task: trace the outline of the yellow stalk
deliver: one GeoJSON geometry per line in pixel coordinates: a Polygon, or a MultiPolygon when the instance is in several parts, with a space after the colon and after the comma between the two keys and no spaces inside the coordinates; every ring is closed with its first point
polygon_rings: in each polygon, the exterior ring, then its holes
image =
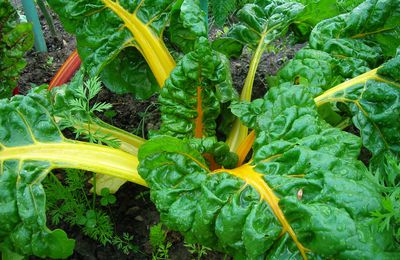
{"type": "Polygon", "coordinates": [[[132,34],[135,41],[137,42],[139,51],[140,51],[149,65],[160,87],[163,86],[165,81],[169,76],[171,72],[175,67],[176,63],[161,39],[152,31],[150,27],[145,24],[136,16],[136,12],[131,14],[118,3],[118,1],[106,0],[102,0],[105,6],[111,9],[115,14],[121,18],[127,28],[132,34]]]}
{"type": "Polygon", "coordinates": [[[246,138],[248,134],[248,128],[242,124],[238,118],[234,121],[232,129],[226,141],[226,142],[230,148],[230,151],[236,153],[238,149],[241,144],[246,138]]]}
{"type": "Polygon", "coordinates": [[[83,124],[82,127],[93,132],[99,132],[106,135],[110,135],[111,137],[115,138],[121,142],[121,146],[118,148],[124,151],[136,156],[141,145],[145,143],[146,140],[123,130],[108,124],[102,121],[91,124],[89,129],[88,124],[83,124]]]}
{"type": "Polygon", "coordinates": [[[236,169],[223,169],[212,172],[212,174],[223,173],[227,173],[232,175],[244,181],[246,186],[248,185],[254,188],[260,195],[261,199],[265,201],[269,206],[271,210],[281,224],[283,228],[283,233],[288,233],[296,245],[301,254],[304,260],[308,258],[306,254],[309,250],[302,245],[298,239],[294,231],[287,220],[282,210],[279,205],[279,199],[274,193],[272,188],[268,186],[266,182],[263,178],[264,175],[259,173],[255,171],[253,166],[249,164],[246,164],[236,169]]]}
{"type": "Polygon", "coordinates": [[[140,176],[137,171],[138,161],[137,157],[117,149],[104,146],[80,142],[62,142],[60,143],[36,143],[31,145],[16,147],[2,147],[0,154],[0,161],[10,160],[31,161],[42,161],[51,163],[51,169],[60,168],[71,168],[105,174],[127,180],[147,187],[146,183],[140,176]]]}
{"type": "MultiPolygon", "coordinates": [[[[241,101],[246,101],[251,102],[252,90],[253,86],[256,72],[261,59],[263,53],[266,47],[264,42],[265,38],[269,31],[266,31],[261,35],[261,39],[257,48],[253,55],[243,89],[242,90],[240,98],[241,101]]],[[[246,138],[248,134],[248,128],[241,123],[239,119],[236,119],[234,123],[231,131],[227,139],[226,143],[229,145],[231,152],[236,152],[241,144],[246,138]]]]}
{"type": "Polygon", "coordinates": [[[246,158],[248,153],[249,153],[255,140],[255,131],[253,130],[238,147],[237,152],[239,158],[238,162],[238,166],[241,166],[246,158]]]}
{"type": "Polygon", "coordinates": [[[359,84],[364,84],[369,80],[374,79],[379,80],[383,80],[377,74],[377,72],[379,68],[376,68],[352,79],[344,82],[328,90],[321,95],[315,98],[314,100],[318,107],[319,106],[327,102],[325,102],[325,101],[333,96],[333,95],[350,87],[359,84]]]}
{"type": "MultiPolygon", "coordinates": [[[[110,137],[117,139],[121,144],[119,148],[124,151],[136,156],[141,145],[145,143],[146,140],[123,130],[108,124],[101,120],[97,118],[94,123],[93,121],[90,125],[86,123],[81,123],[80,121],[79,125],[72,126],[76,129],[80,129],[83,128],[92,133],[92,134],[96,132],[101,133],[105,135],[110,135],[110,137]]],[[[62,119],[59,117],[55,117],[57,124],[62,119]]]]}
{"type": "Polygon", "coordinates": [[[253,55],[251,62],[249,66],[249,70],[247,76],[245,80],[244,86],[241,93],[241,98],[240,96],[241,101],[246,101],[250,102],[251,101],[252,91],[253,86],[256,72],[262,56],[266,47],[264,41],[267,34],[268,33],[264,33],[261,38],[260,42],[256,50],[253,55]]]}

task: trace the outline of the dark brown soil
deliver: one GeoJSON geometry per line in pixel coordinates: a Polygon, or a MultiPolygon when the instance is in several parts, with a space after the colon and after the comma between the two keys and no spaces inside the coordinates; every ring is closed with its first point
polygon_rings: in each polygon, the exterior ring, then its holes
{"type": "MultiPolygon", "coordinates": [[[[134,236],[133,242],[139,247],[139,253],[124,254],[113,246],[102,246],[97,242],[84,235],[78,227],[71,227],[65,223],[61,223],[58,227],[64,229],[70,237],[76,240],[76,246],[74,254],[68,259],[151,259],[152,250],[149,241],[149,230],[151,226],[159,222],[159,215],[144,188],[128,182],[117,192],[117,203],[110,207],[110,215],[114,222],[116,233],[121,234],[126,232],[134,236]]],[[[75,48],[76,44],[74,37],[65,32],[57,17],[53,14],[56,28],[60,34],[57,38],[52,37],[43,16],[41,18],[48,47],[49,53],[37,53],[33,50],[27,53],[26,58],[28,64],[19,81],[20,93],[25,94],[32,86],[49,83],[55,73],[75,48]]],[[[118,127],[141,136],[146,137],[148,130],[158,128],[160,123],[160,116],[157,103],[157,98],[153,97],[146,101],[136,101],[129,95],[115,95],[104,89],[97,98],[98,101],[105,101],[112,104],[116,114],[113,118],[103,116],[104,120],[118,127]]],[[[253,98],[263,97],[267,89],[265,82],[265,76],[273,74],[302,46],[287,47],[285,42],[279,45],[281,51],[276,54],[265,54],[260,64],[254,85],[253,98]]],[[[191,259],[196,258],[184,247],[183,238],[178,233],[168,232],[167,240],[173,244],[168,253],[171,259],[191,259]]],[[[252,56],[246,52],[241,58],[233,61],[231,65],[235,86],[239,92],[243,84],[247,73],[249,61],[252,56]]],[[[231,259],[221,254],[210,251],[205,258],[210,259],[231,259]]]]}

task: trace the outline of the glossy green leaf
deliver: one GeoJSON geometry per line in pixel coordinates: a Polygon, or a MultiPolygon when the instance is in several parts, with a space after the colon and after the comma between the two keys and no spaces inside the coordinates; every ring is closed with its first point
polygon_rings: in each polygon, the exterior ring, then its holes
{"type": "Polygon", "coordinates": [[[294,23],[303,36],[308,36],[313,27],[321,21],[335,16],[344,13],[348,12],[364,1],[365,0],[312,0],[314,1],[306,0],[296,0],[296,2],[302,3],[305,7],[304,12],[303,10],[301,17],[294,23]]]}
{"type": "Polygon", "coordinates": [[[19,160],[10,156],[14,147],[21,147],[22,154],[22,147],[32,145],[36,142],[46,143],[53,142],[61,142],[63,138],[56,125],[50,118],[46,109],[50,104],[44,99],[37,95],[27,97],[17,96],[10,102],[4,100],[0,101],[0,111],[2,115],[0,125],[0,155],[1,162],[0,177],[0,201],[1,205],[0,249],[13,251],[23,255],[34,255],[42,257],[65,258],[72,254],[74,241],[68,239],[65,233],[61,230],[50,231],[46,226],[45,201],[45,191],[40,183],[46,175],[51,167],[50,163],[27,158],[19,160]]]}
{"type": "Polygon", "coordinates": [[[178,137],[206,137],[215,135],[216,125],[216,120],[220,112],[220,103],[225,103],[237,97],[237,93],[233,90],[228,60],[221,54],[212,50],[204,37],[203,41],[197,46],[196,50],[189,53],[182,58],[166,83],[160,94],[159,100],[161,105],[161,113],[162,125],[159,134],[166,134],[178,137]]]}
{"type": "Polygon", "coordinates": [[[349,13],[340,15],[320,22],[313,30],[310,37],[310,45],[312,48],[328,52],[335,57],[352,57],[364,60],[371,66],[376,66],[379,61],[385,56],[394,56],[397,48],[400,44],[400,6],[397,0],[367,0],[349,13]]]}
{"type": "Polygon", "coordinates": [[[58,168],[72,168],[101,173],[146,185],[142,178],[138,175],[136,169],[138,162],[136,157],[120,150],[104,146],[73,141],[64,138],[53,117],[55,113],[50,98],[50,93],[46,92],[36,93],[34,91],[27,96],[16,96],[9,100],[4,99],[0,100],[0,158],[0,250],[10,251],[23,255],[35,255],[39,257],[66,258],[72,254],[74,246],[74,241],[67,238],[66,234],[61,230],[50,231],[46,225],[45,201],[46,197],[41,182],[51,170],[58,168]]]}
{"type": "Polygon", "coordinates": [[[400,55],[385,63],[381,68],[373,70],[351,80],[343,83],[329,90],[316,98],[316,103],[319,105],[330,102],[337,102],[347,104],[352,112],[354,124],[360,131],[364,146],[370,150],[373,155],[378,155],[385,151],[389,150],[396,154],[400,153],[400,119],[400,55]]]}
{"type": "Polygon", "coordinates": [[[238,162],[238,156],[234,153],[230,152],[229,147],[226,143],[219,141],[214,137],[209,137],[207,138],[199,138],[189,139],[190,146],[194,148],[196,151],[200,152],[203,156],[206,155],[212,156],[213,159],[217,165],[212,165],[210,165],[210,168],[214,166],[221,166],[230,169],[236,167],[238,162]]]}
{"type": "Polygon", "coordinates": [[[17,82],[20,74],[26,65],[25,61],[23,58],[26,52],[33,47],[33,33],[31,24],[25,23],[17,23],[18,15],[9,1],[0,0],[0,5],[0,98],[10,97],[14,88],[17,87],[17,82]]]}
{"type": "Polygon", "coordinates": [[[280,70],[276,76],[269,79],[269,83],[273,86],[286,82],[290,82],[293,84],[302,84],[309,87],[312,92],[317,95],[347,79],[353,78],[366,72],[380,64],[385,56],[394,56],[396,48],[400,45],[399,31],[400,27],[400,13],[398,5],[393,1],[367,0],[349,13],[336,16],[318,23],[310,35],[309,46],[305,49],[297,53],[294,59],[289,62],[280,70]]]}
{"type": "Polygon", "coordinates": [[[304,7],[300,4],[295,2],[273,1],[263,0],[265,1],[258,1],[253,4],[248,4],[238,11],[237,16],[240,22],[232,27],[230,29],[225,37],[218,39],[213,42],[213,47],[219,51],[230,56],[237,54],[238,46],[242,47],[247,46],[255,50],[270,43],[286,32],[289,26],[302,11],[304,7]]]}
{"type": "Polygon", "coordinates": [[[107,67],[101,72],[100,76],[105,85],[108,89],[117,94],[131,93],[136,99],[144,99],[149,97],[159,90],[159,87],[155,78],[146,62],[142,57],[139,51],[133,48],[127,48],[121,52],[118,58],[113,59],[107,67]],[[118,84],[114,83],[118,82],[118,84]]]}
{"type": "Polygon", "coordinates": [[[337,85],[344,80],[340,73],[340,69],[337,61],[332,56],[325,52],[306,48],[296,53],[295,57],[291,60],[278,72],[276,76],[269,79],[269,83],[273,86],[288,82],[297,85],[299,84],[309,86],[309,91],[317,95],[326,90],[337,85]]]}
{"type": "Polygon", "coordinates": [[[169,29],[169,33],[171,41],[181,49],[185,53],[187,53],[194,50],[196,44],[199,40],[201,36],[202,37],[208,38],[208,34],[207,23],[205,19],[205,15],[201,8],[198,0],[179,0],[174,6],[171,13],[171,20],[169,29]]]}
{"type": "Polygon", "coordinates": [[[223,1],[215,0],[210,0],[209,2],[211,11],[212,11],[215,20],[215,24],[221,28],[224,24],[229,14],[230,14],[235,10],[238,0],[227,0],[223,1]]]}
{"type": "Polygon", "coordinates": [[[139,98],[147,98],[162,86],[175,64],[174,60],[164,45],[162,38],[162,33],[169,21],[171,8],[174,1],[135,1],[123,0],[119,1],[105,0],[81,0],[77,1],[59,0],[49,0],[49,4],[59,15],[64,25],[69,32],[76,34],[79,54],[86,68],[91,76],[101,76],[109,89],[118,93],[130,93],[139,98]]]}
{"type": "Polygon", "coordinates": [[[329,53],[307,47],[297,52],[294,58],[288,62],[285,66],[281,68],[275,76],[271,76],[267,80],[271,87],[277,86],[280,84],[289,82],[296,85],[301,84],[308,87],[310,92],[311,92],[316,96],[346,80],[362,74],[370,70],[368,63],[359,59],[350,57],[348,58],[337,58],[329,53]]]}
{"type": "Polygon", "coordinates": [[[256,137],[254,160],[252,164],[247,164],[235,169],[209,170],[201,154],[187,142],[171,137],[158,137],[146,143],[139,152],[139,173],[148,182],[151,192],[151,198],[160,212],[161,219],[170,229],[179,231],[185,235],[186,241],[203,245],[229,254],[239,259],[275,258],[282,259],[298,259],[307,257],[311,259],[329,258],[340,259],[394,259],[400,256],[399,245],[394,241],[392,230],[378,231],[376,226],[371,224],[370,212],[382,209],[382,198],[369,170],[357,159],[361,144],[360,138],[332,127],[320,119],[312,96],[304,87],[288,85],[272,89],[262,101],[258,115],[253,124],[256,130],[256,137]]]}

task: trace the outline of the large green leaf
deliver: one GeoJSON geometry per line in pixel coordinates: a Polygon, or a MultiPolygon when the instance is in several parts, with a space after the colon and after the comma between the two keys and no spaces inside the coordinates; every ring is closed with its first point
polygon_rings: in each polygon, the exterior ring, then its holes
{"type": "Polygon", "coordinates": [[[231,27],[225,37],[218,39],[213,42],[213,47],[219,51],[231,56],[238,56],[244,46],[248,46],[254,50],[259,49],[265,50],[265,46],[275,40],[286,32],[288,27],[303,10],[304,6],[296,2],[274,1],[265,0],[263,1],[258,1],[253,4],[246,4],[242,9],[238,11],[237,16],[240,22],[231,27]]]}
{"type": "Polygon", "coordinates": [[[74,241],[68,239],[65,233],[61,230],[50,231],[46,226],[45,201],[45,193],[40,182],[46,175],[51,167],[51,163],[38,161],[34,159],[18,159],[18,155],[13,158],[13,152],[24,154],[24,147],[38,143],[61,142],[63,138],[56,125],[49,117],[46,107],[50,104],[38,96],[28,97],[17,96],[10,103],[4,100],[0,101],[0,112],[2,116],[0,124],[0,145],[1,149],[0,153],[1,165],[0,174],[0,202],[1,206],[0,244],[1,251],[6,250],[13,251],[25,255],[34,255],[42,257],[65,258],[71,254],[74,246],[74,241]]]}
{"type": "Polygon", "coordinates": [[[400,45],[400,11],[396,1],[386,1],[368,0],[349,13],[340,15],[330,19],[325,20],[316,25],[310,36],[310,44],[306,49],[297,53],[294,59],[290,61],[278,72],[276,76],[269,79],[270,86],[275,86],[285,82],[290,82],[293,84],[302,84],[310,87],[315,95],[319,95],[324,91],[347,79],[353,78],[362,74],[375,67],[383,61],[383,58],[391,57],[395,55],[396,48],[400,45]]]}
{"type": "Polygon", "coordinates": [[[268,79],[270,86],[276,86],[283,83],[289,82],[293,84],[301,84],[309,87],[309,91],[317,95],[330,88],[335,86],[344,80],[338,63],[332,56],[327,53],[322,51],[305,48],[296,53],[295,57],[286,64],[282,69],[278,71],[277,75],[268,79]]]}
{"type": "Polygon", "coordinates": [[[229,14],[231,14],[235,9],[237,5],[238,0],[229,0],[223,1],[215,0],[211,0],[209,1],[210,5],[210,8],[213,14],[215,22],[217,26],[222,27],[224,24],[229,14]]]}
{"type": "Polygon", "coordinates": [[[331,127],[319,118],[317,110],[311,95],[301,86],[294,87],[290,85],[272,89],[261,103],[259,112],[254,123],[257,135],[253,162],[232,170],[222,169],[210,172],[202,155],[187,142],[170,137],[158,137],[144,144],[139,152],[139,173],[148,183],[151,190],[151,197],[160,212],[162,221],[170,228],[184,234],[187,241],[192,243],[197,242],[220,251],[228,253],[240,259],[272,258],[281,259],[296,259],[308,257],[312,259],[328,258],[341,259],[394,259],[400,257],[399,245],[393,239],[392,229],[384,232],[378,231],[376,226],[372,225],[370,212],[382,210],[380,194],[370,172],[357,158],[362,143],[358,137],[331,127]]]}
{"type": "Polygon", "coordinates": [[[61,230],[50,231],[46,226],[45,195],[41,182],[52,169],[59,168],[74,168],[102,173],[139,183],[146,184],[136,173],[137,157],[119,150],[99,145],[89,144],[68,140],[63,137],[53,117],[53,112],[49,93],[36,94],[32,93],[27,96],[16,96],[9,100],[4,99],[0,101],[0,163],[0,251],[14,252],[23,255],[35,255],[40,257],[65,258],[72,254],[74,246],[74,241],[67,238],[66,234],[61,230]]]}
{"type": "Polygon", "coordinates": [[[170,24],[169,33],[171,41],[176,45],[185,53],[187,53],[194,50],[196,43],[199,41],[200,37],[208,38],[208,31],[207,24],[204,13],[200,7],[199,0],[180,0],[174,5],[171,16],[171,20],[170,24]]]}
{"type": "Polygon", "coordinates": [[[135,1],[123,0],[119,1],[105,0],[80,0],[76,1],[60,0],[49,0],[48,2],[59,15],[64,25],[69,32],[76,34],[79,54],[82,59],[87,70],[92,76],[101,75],[110,90],[120,93],[130,93],[140,98],[146,98],[163,85],[170,72],[175,67],[175,62],[164,45],[162,38],[162,33],[170,18],[170,11],[174,1],[135,1]],[[143,56],[138,55],[139,51],[143,56]]]}
{"type": "Polygon", "coordinates": [[[26,52],[33,47],[33,33],[31,24],[25,23],[17,23],[18,15],[9,1],[0,0],[0,98],[10,97],[14,88],[17,87],[17,82],[20,74],[26,65],[25,61],[23,58],[26,52]]]}
{"type": "Polygon", "coordinates": [[[343,13],[349,12],[359,4],[365,0],[312,0],[314,1],[306,0],[296,0],[296,2],[302,3],[305,7],[305,8],[298,20],[295,23],[301,34],[307,36],[314,26],[324,19],[327,19],[343,13]]]}
{"type": "Polygon", "coordinates": [[[315,99],[318,106],[330,102],[335,102],[344,103],[348,105],[353,116],[353,121],[355,125],[360,131],[364,146],[370,150],[373,155],[379,155],[386,151],[391,151],[395,154],[400,155],[400,84],[400,55],[385,63],[378,69],[374,69],[351,80],[345,82],[327,91],[315,99]]]}
{"type": "Polygon", "coordinates": [[[365,61],[372,66],[376,66],[377,62],[384,56],[394,56],[396,52],[396,48],[400,45],[400,6],[397,0],[367,0],[352,11],[321,22],[313,29],[310,38],[310,45],[312,48],[328,52],[337,57],[354,57],[365,61]]]}
{"type": "Polygon", "coordinates": [[[220,103],[225,103],[237,97],[237,94],[233,88],[228,62],[225,56],[211,49],[207,41],[205,38],[197,45],[196,50],[189,53],[182,58],[166,83],[161,92],[159,99],[161,106],[161,112],[162,124],[159,134],[166,134],[178,137],[211,137],[215,135],[216,125],[216,120],[220,112],[220,103]]]}
{"type": "Polygon", "coordinates": [[[296,57],[283,68],[278,73],[269,83],[276,84],[287,82],[306,85],[315,96],[318,107],[330,102],[348,103],[354,124],[359,128],[364,145],[376,156],[384,151],[389,150],[397,154],[399,153],[398,123],[399,119],[399,76],[397,72],[398,57],[387,63],[381,69],[369,70],[374,65],[379,64],[386,55],[393,56],[395,49],[400,43],[399,33],[400,25],[400,10],[397,1],[386,1],[368,0],[348,14],[344,14],[321,22],[314,29],[310,37],[310,47],[315,49],[305,49],[296,54],[296,57]],[[340,82],[348,79],[352,79],[329,90],[340,82]]]}

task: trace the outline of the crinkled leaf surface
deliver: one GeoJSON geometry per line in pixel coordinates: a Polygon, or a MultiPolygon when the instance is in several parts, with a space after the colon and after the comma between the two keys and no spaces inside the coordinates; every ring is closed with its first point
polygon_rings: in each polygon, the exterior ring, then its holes
{"type": "Polygon", "coordinates": [[[139,98],[147,98],[161,86],[175,65],[174,61],[162,42],[162,33],[169,20],[171,7],[174,1],[135,1],[123,0],[119,1],[107,0],[80,0],[76,1],[60,0],[50,0],[49,3],[59,16],[68,31],[76,34],[79,54],[82,59],[87,70],[92,76],[101,75],[109,89],[118,93],[130,93],[139,98]],[[144,57],[139,55],[138,50],[144,57]]]}
{"type": "Polygon", "coordinates": [[[269,79],[269,83],[273,86],[286,82],[294,84],[302,84],[309,87],[312,92],[317,95],[345,80],[353,78],[366,72],[380,64],[385,57],[391,57],[395,55],[396,48],[400,45],[399,31],[400,27],[400,13],[398,3],[390,0],[386,1],[372,0],[368,0],[361,4],[350,13],[339,15],[330,19],[325,20],[316,25],[310,36],[310,43],[307,48],[298,52],[293,60],[289,61],[278,73],[276,76],[269,79]]]}
{"type": "Polygon", "coordinates": [[[189,139],[189,145],[204,156],[211,164],[210,168],[221,166],[228,169],[233,168],[237,165],[238,161],[238,157],[236,153],[230,152],[229,146],[225,142],[217,141],[217,137],[208,137],[206,138],[197,138],[189,139]],[[213,161],[209,158],[211,157],[216,162],[212,166],[213,161]]]}
{"type": "Polygon", "coordinates": [[[10,97],[14,88],[17,87],[17,82],[20,74],[26,65],[25,61],[23,58],[26,52],[33,47],[33,37],[32,26],[27,23],[17,23],[18,15],[9,1],[0,0],[0,5],[0,98],[10,97]]]}
{"type": "Polygon", "coordinates": [[[4,99],[0,101],[0,163],[0,250],[15,252],[21,255],[35,255],[40,257],[65,258],[73,253],[74,241],[68,239],[65,233],[61,230],[50,231],[46,226],[45,195],[41,182],[50,170],[57,168],[72,168],[101,173],[135,182],[142,185],[146,185],[142,178],[137,174],[137,157],[123,151],[104,146],[68,140],[63,137],[53,117],[54,113],[48,92],[38,94],[32,93],[27,96],[16,96],[9,100],[4,99]]]}
{"type": "Polygon", "coordinates": [[[276,76],[269,78],[269,83],[273,86],[288,82],[298,85],[299,84],[304,85],[309,87],[309,91],[317,95],[330,88],[335,86],[345,80],[340,73],[340,68],[337,61],[329,54],[322,51],[305,48],[296,53],[295,57],[291,60],[280,70],[278,72],[276,76]]]}
{"type": "Polygon", "coordinates": [[[211,11],[212,11],[215,21],[216,25],[220,27],[222,27],[228,17],[228,15],[232,13],[235,9],[239,1],[237,0],[227,0],[223,1],[215,0],[210,0],[209,2],[211,11]]]}
{"type": "Polygon", "coordinates": [[[347,259],[390,259],[399,257],[399,245],[394,241],[391,231],[379,232],[374,225],[370,225],[370,212],[382,209],[381,196],[368,170],[357,158],[361,144],[358,137],[331,127],[319,118],[316,107],[311,95],[302,87],[286,86],[272,89],[259,106],[260,110],[253,122],[256,132],[254,162],[235,169],[222,169],[211,172],[207,167],[202,155],[186,142],[170,137],[158,137],[146,143],[139,152],[140,165],[139,170],[142,177],[148,182],[151,189],[151,197],[161,214],[161,219],[169,228],[182,232],[189,243],[199,242],[204,245],[230,254],[238,258],[258,258],[296,259],[307,256],[312,259],[324,258],[347,259]]]}
{"type": "Polygon", "coordinates": [[[363,60],[373,67],[375,67],[380,59],[384,56],[394,56],[396,52],[396,48],[400,45],[400,6],[398,0],[367,0],[349,13],[343,14],[330,19],[327,19],[317,24],[310,36],[310,47],[328,52],[334,56],[353,57],[363,60]]]}
{"type": "Polygon", "coordinates": [[[233,88],[228,62],[225,56],[211,49],[204,37],[202,43],[197,46],[196,50],[189,53],[182,58],[161,91],[159,99],[161,106],[161,112],[162,124],[159,134],[166,134],[178,137],[206,137],[215,135],[216,125],[215,121],[220,112],[220,103],[225,103],[237,97],[237,94],[233,88]]]}
{"type": "Polygon", "coordinates": [[[51,163],[27,158],[12,157],[14,153],[22,153],[25,147],[38,143],[58,143],[64,140],[56,125],[51,119],[46,108],[51,106],[46,100],[37,95],[27,97],[17,96],[9,102],[5,100],[0,101],[0,112],[2,116],[0,120],[0,158],[1,162],[0,175],[0,249],[12,251],[24,255],[35,255],[41,257],[65,258],[73,253],[74,241],[68,239],[65,233],[61,230],[50,231],[46,225],[45,202],[45,192],[41,184],[42,180],[51,168],[51,163]]]}
{"type": "Polygon", "coordinates": [[[399,69],[400,65],[400,55],[385,63],[381,68],[372,70],[353,79],[343,83],[327,91],[316,98],[316,103],[319,105],[329,102],[338,102],[348,104],[352,112],[354,125],[360,130],[364,146],[368,148],[374,155],[378,155],[388,150],[398,154],[400,153],[400,77],[399,69]]]}
{"type": "Polygon", "coordinates": [[[255,50],[260,46],[264,46],[270,43],[286,32],[288,27],[302,11],[304,7],[300,4],[295,2],[275,1],[263,0],[265,1],[258,1],[253,4],[246,4],[242,9],[238,11],[237,16],[240,22],[232,27],[231,28],[225,37],[218,39],[213,42],[213,48],[230,56],[239,56],[244,46],[248,46],[255,50]]]}
{"type": "Polygon", "coordinates": [[[196,44],[201,37],[208,38],[208,33],[207,24],[204,12],[200,7],[198,0],[181,0],[176,3],[173,8],[171,14],[171,19],[169,29],[169,33],[171,41],[181,49],[185,53],[187,53],[194,50],[196,44]]]}
{"type": "Polygon", "coordinates": [[[325,19],[350,11],[364,0],[312,0],[314,1],[306,0],[296,0],[296,2],[302,3],[305,7],[305,8],[298,20],[296,22],[296,27],[298,28],[302,35],[308,35],[309,33],[316,24],[325,19]]]}

